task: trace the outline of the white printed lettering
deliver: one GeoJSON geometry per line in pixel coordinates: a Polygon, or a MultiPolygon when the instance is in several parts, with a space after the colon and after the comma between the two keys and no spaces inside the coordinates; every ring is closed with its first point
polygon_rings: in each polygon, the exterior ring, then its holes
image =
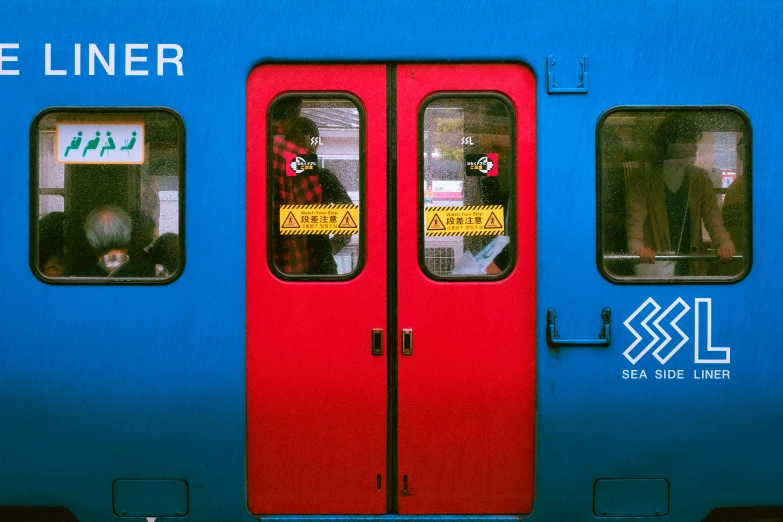
{"type": "Polygon", "coordinates": [[[133,62],[147,62],[147,56],[133,56],[133,50],[144,50],[148,49],[148,44],[125,44],[125,76],[148,76],[148,70],[141,70],[133,69],[133,62]]]}
{"type": "Polygon", "coordinates": [[[14,62],[18,61],[18,56],[4,55],[4,49],[19,49],[19,43],[0,43],[0,75],[18,75],[20,74],[19,70],[15,69],[5,69],[3,66],[3,62],[14,62]]]}
{"type": "Polygon", "coordinates": [[[58,76],[63,75],[67,75],[67,70],[60,70],[52,69],[52,59],[51,55],[52,49],[52,44],[48,43],[45,46],[45,75],[56,75],[58,76]]]}
{"type": "Polygon", "coordinates": [[[177,69],[177,76],[184,76],[181,60],[183,55],[183,51],[182,47],[176,44],[158,44],[157,49],[157,75],[161,77],[164,73],[163,63],[170,63],[175,65],[177,69]],[[173,49],[176,53],[174,57],[164,57],[164,51],[168,49],[173,49]]]}
{"type": "Polygon", "coordinates": [[[709,370],[704,369],[700,370],[694,370],[694,380],[726,380],[730,379],[730,375],[729,370],[709,370]]]}
{"type": "Polygon", "coordinates": [[[89,75],[92,76],[95,74],[95,58],[98,58],[107,74],[111,76],[115,75],[115,44],[109,44],[109,56],[108,63],[101,53],[97,45],[90,43],[88,52],[89,58],[89,75]]]}
{"type": "Polygon", "coordinates": [[[638,369],[628,370],[627,369],[622,371],[623,379],[629,379],[634,380],[643,379],[647,379],[647,376],[645,370],[636,370],[638,369]]]}
{"type": "Polygon", "coordinates": [[[667,379],[684,380],[684,370],[665,369],[667,370],[659,369],[655,371],[655,379],[667,379]]]}
{"type": "Polygon", "coordinates": [[[74,44],[74,75],[81,75],[81,44],[76,43],[78,44],[74,44]]]}

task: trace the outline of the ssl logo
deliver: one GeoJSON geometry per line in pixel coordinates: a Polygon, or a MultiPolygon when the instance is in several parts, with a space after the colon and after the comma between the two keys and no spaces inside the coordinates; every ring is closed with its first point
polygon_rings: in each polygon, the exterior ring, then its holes
{"type": "MultiPolygon", "coordinates": [[[[678,327],[678,321],[692,309],[680,296],[660,314],[658,314],[662,307],[650,296],[646,301],[631,314],[623,323],[626,327],[636,338],[622,354],[634,365],[657,344],[664,337],[662,341],[653,352],[653,356],[663,365],[691,339],[678,327]],[[638,323],[649,335],[651,339],[641,350],[634,353],[637,346],[641,343],[644,336],[634,328],[635,319],[640,315],[645,318],[638,323]],[[661,322],[670,314],[674,317],[667,323],[677,335],[679,342],[665,354],[664,350],[673,339],[669,332],[661,322]],[[653,329],[647,324],[657,315],[652,322],[653,329]]],[[[694,304],[694,363],[699,364],[730,364],[730,347],[720,347],[712,346],[712,298],[696,298],[694,304]],[[703,324],[702,313],[706,316],[706,325],[703,324]],[[714,357],[718,354],[722,356],[714,357]]]]}

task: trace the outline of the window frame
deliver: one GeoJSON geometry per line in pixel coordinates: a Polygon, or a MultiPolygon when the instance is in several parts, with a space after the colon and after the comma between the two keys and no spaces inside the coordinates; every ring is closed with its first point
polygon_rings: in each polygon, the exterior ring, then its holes
{"type": "MultiPolygon", "coordinates": [[[[440,282],[495,282],[505,279],[515,270],[517,263],[517,244],[519,239],[517,229],[517,164],[517,116],[516,107],[511,99],[501,92],[488,90],[486,91],[438,91],[427,96],[420,104],[417,117],[417,143],[418,147],[417,156],[418,173],[417,180],[417,253],[419,268],[423,275],[428,279],[440,282]],[[424,119],[426,109],[432,102],[444,98],[451,99],[456,98],[473,99],[480,98],[497,100],[506,106],[510,119],[510,132],[509,136],[511,147],[509,157],[511,163],[509,201],[514,202],[514,211],[512,216],[505,216],[508,223],[506,230],[511,242],[507,245],[510,264],[499,274],[444,276],[432,273],[426,266],[425,253],[425,243],[426,237],[425,230],[424,183],[425,179],[424,166],[424,119]]],[[[455,251],[454,263],[456,267],[457,260],[455,251]]]]}
{"type": "Polygon", "coordinates": [[[611,283],[621,285],[699,285],[718,284],[722,285],[735,284],[743,280],[750,273],[753,262],[753,222],[752,181],[753,177],[752,128],[750,119],[745,111],[738,107],[730,105],[676,105],[632,105],[628,106],[614,106],[604,111],[597,120],[595,133],[596,145],[596,180],[596,263],[598,271],[603,278],[611,283]],[[745,154],[743,161],[743,176],[747,176],[745,191],[746,204],[745,219],[745,263],[741,271],[736,276],[694,276],[652,279],[635,276],[615,276],[605,269],[603,257],[604,232],[603,215],[603,193],[602,189],[603,169],[603,147],[602,132],[604,124],[608,117],[618,112],[705,113],[714,113],[720,111],[731,112],[741,119],[745,127],[743,134],[745,154]]]}
{"type": "Polygon", "coordinates": [[[96,107],[77,107],[55,106],[41,110],[33,119],[30,128],[30,171],[29,212],[30,224],[29,263],[33,275],[40,281],[49,285],[124,286],[130,285],[153,286],[169,285],[180,278],[186,267],[185,236],[186,218],[185,214],[186,156],[186,128],[182,116],[172,108],[159,106],[127,107],[106,106],[96,107]],[[178,155],[178,230],[179,266],[175,273],[166,278],[92,277],[82,277],[78,276],[53,278],[44,275],[38,267],[39,247],[39,194],[51,193],[52,190],[62,190],[63,194],[65,189],[43,189],[44,193],[39,191],[40,176],[39,167],[39,142],[38,138],[40,122],[46,116],[57,112],[62,113],[93,115],[116,115],[127,114],[134,115],[156,113],[164,113],[174,118],[177,125],[178,155]]]}
{"type": "Polygon", "coordinates": [[[266,108],[266,133],[265,144],[267,156],[266,167],[266,177],[267,243],[267,266],[275,277],[284,281],[299,282],[332,282],[347,281],[359,276],[364,268],[366,257],[366,244],[367,240],[366,217],[367,196],[366,191],[366,111],[364,105],[359,97],[347,91],[285,91],[275,96],[266,108]],[[272,150],[274,132],[271,114],[272,107],[278,102],[288,98],[297,98],[323,100],[346,100],[353,104],[359,112],[359,224],[357,262],[356,267],[349,274],[287,274],[279,270],[274,261],[274,236],[277,232],[274,226],[274,211],[273,207],[274,187],[273,159],[272,150]]]}

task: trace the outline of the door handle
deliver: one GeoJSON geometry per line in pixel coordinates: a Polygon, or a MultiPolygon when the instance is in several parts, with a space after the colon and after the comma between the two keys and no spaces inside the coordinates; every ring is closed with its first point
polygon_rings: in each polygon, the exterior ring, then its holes
{"type": "Polygon", "coordinates": [[[383,356],[383,329],[372,329],[371,352],[373,356],[383,356]]]}
{"type": "Polygon", "coordinates": [[[554,308],[547,309],[547,341],[550,346],[609,346],[611,341],[611,309],[607,307],[602,310],[601,314],[603,325],[602,330],[599,334],[597,339],[578,340],[574,339],[562,340],[556,330],[555,321],[557,315],[554,308]]]}
{"type": "Polygon", "coordinates": [[[412,341],[412,329],[402,329],[402,355],[408,356],[412,355],[413,350],[412,341]]]}

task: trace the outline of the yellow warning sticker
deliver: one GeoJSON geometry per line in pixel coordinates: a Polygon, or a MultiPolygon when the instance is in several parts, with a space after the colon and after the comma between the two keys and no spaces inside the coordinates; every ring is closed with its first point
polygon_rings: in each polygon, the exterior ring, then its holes
{"type": "Polygon", "coordinates": [[[475,205],[471,206],[433,207],[425,207],[425,218],[426,236],[465,236],[500,235],[504,234],[504,209],[502,205],[475,205]]]}
{"type": "Polygon", "coordinates": [[[280,209],[280,234],[287,235],[358,234],[359,214],[358,205],[348,204],[329,204],[327,205],[283,205],[280,209]]]}

